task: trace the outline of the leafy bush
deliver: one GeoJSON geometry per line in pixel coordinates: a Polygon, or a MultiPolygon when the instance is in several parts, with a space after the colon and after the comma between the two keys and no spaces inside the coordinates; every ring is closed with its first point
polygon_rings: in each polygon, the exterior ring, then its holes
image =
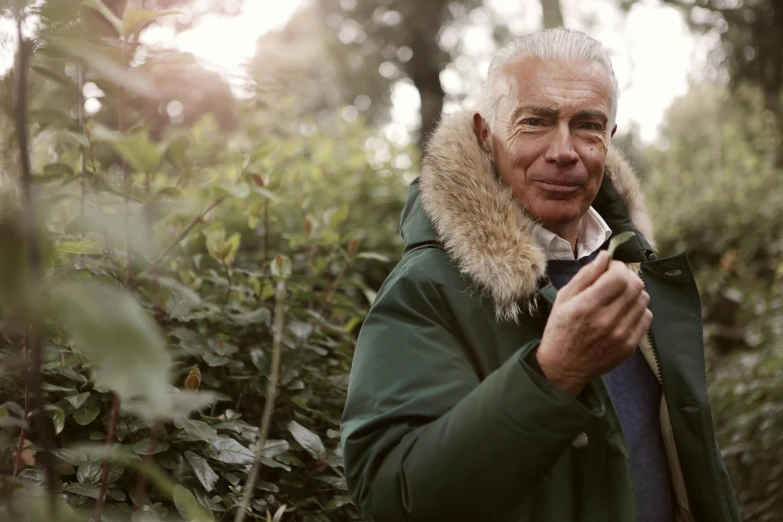
{"type": "Polygon", "coordinates": [[[153,13],[127,9],[116,27],[122,35],[93,41],[71,33],[79,11],[57,12],[69,19],[48,19],[45,6],[37,50],[32,56],[31,93],[32,172],[4,172],[0,242],[5,253],[0,271],[3,328],[0,340],[0,365],[7,370],[0,376],[1,464],[12,477],[1,482],[11,501],[0,504],[2,519],[50,520],[38,488],[47,482],[44,440],[50,442],[58,499],[58,520],[87,520],[105,490],[102,520],[232,520],[248,490],[248,477],[258,454],[262,472],[251,493],[250,519],[349,521],[358,517],[346,492],[339,446],[339,426],[355,337],[377,287],[400,251],[396,224],[405,196],[401,170],[392,167],[392,155],[413,153],[395,148],[361,123],[330,117],[315,124],[269,108],[259,95],[235,106],[241,118],[232,134],[225,132],[209,114],[188,125],[167,125],[152,134],[139,109],[154,68],[182,58],[177,53],[138,55],[133,67],[125,68],[120,49],[132,57],[138,46],[136,35],[153,13]],[[101,111],[80,123],[68,100],[80,100],[76,63],[106,95],[101,111]],[[17,202],[17,177],[32,179],[39,226],[31,231],[17,202]],[[268,438],[258,428],[267,402],[269,380],[276,376],[275,352],[282,358],[268,438]],[[44,423],[37,423],[34,353],[40,353],[44,423]],[[29,255],[31,241],[41,246],[40,264],[29,255]],[[377,148],[391,150],[378,160],[377,148]],[[115,82],[126,88],[118,95],[115,82]]]}
{"type": "Polygon", "coordinates": [[[687,251],[697,279],[703,306],[710,390],[718,438],[746,522],[779,520],[783,507],[778,493],[783,475],[781,395],[779,391],[783,368],[783,298],[783,191],[779,190],[781,171],[774,169],[774,154],[780,139],[770,115],[763,113],[759,93],[748,88],[730,92],[722,86],[704,84],[696,86],[670,108],[663,129],[666,148],[649,148],[645,159],[650,168],[644,177],[648,202],[653,215],[660,249],[665,255],[687,251]]]}

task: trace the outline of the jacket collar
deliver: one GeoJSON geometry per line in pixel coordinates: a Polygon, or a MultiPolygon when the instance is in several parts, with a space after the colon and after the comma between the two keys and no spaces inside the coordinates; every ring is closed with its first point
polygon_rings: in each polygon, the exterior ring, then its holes
{"type": "MultiPolygon", "coordinates": [[[[517,321],[521,313],[530,313],[535,309],[539,283],[546,270],[546,253],[535,237],[536,221],[513,197],[510,189],[497,182],[489,157],[480,146],[474,132],[471,111],[461,111],[444,117],[427,146],[418,183],[411,191],[411,198],[403,216],[403,233],[408,236],[413,230],[429,235],[432,231],[463,274],[471,280],[477,290],[491,298],[498,319],[502,321],[517,321]],[[406,223],[406,218],[420,206],[427,218],[428,223],[406,223]]],[[[636,174],[615,148],[610,147],[607,156],[604,179],[593,206],[616,233],[626,230],[642,233],[633,247],[638,252],[652,244],[652,227],[636,174]]]]}

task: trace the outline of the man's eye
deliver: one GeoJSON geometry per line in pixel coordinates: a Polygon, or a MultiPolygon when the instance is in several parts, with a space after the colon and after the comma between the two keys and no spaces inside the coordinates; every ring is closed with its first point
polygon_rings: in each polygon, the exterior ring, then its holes
{"type": "Polygon", "coordinates": [[[542,120],[535,118],[527,118],[522,121],[523,124],[530,126],[539,126],[543,125],[543,124],[542,120]]]}
{"type": "Polygon", "coordinates": [[[587,130],[603,130],[601,125],[599,123],[591,122],[585,122],[580,125],[580,128],[587,130]]]}

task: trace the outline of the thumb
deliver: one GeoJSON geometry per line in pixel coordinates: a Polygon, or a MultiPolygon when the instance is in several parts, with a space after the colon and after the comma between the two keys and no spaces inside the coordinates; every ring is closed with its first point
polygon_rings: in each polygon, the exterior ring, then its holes
{"type": "Polygon", "coordinates": [[[560,293],[566,293],[566,298],[580,293],[592,285],[608,268],[611,258],[607,251],[601,250],[593,261],[581,268],[568,284],[563,287],[560,293]]]}

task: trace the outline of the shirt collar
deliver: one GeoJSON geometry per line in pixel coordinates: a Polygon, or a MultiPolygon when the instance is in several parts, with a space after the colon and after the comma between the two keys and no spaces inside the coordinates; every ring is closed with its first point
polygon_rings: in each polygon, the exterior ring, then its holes
{"type": "Polygon", "coordinates": [[[546,252],[548,260],[573,260],[588,256],[598,250],[612,235],[612,231],[597,211],[591,206],[583,217],[576,247],[577,254],[575,258],[568,241],[539,225],[535,232],[537,239],[546,252]]]}

